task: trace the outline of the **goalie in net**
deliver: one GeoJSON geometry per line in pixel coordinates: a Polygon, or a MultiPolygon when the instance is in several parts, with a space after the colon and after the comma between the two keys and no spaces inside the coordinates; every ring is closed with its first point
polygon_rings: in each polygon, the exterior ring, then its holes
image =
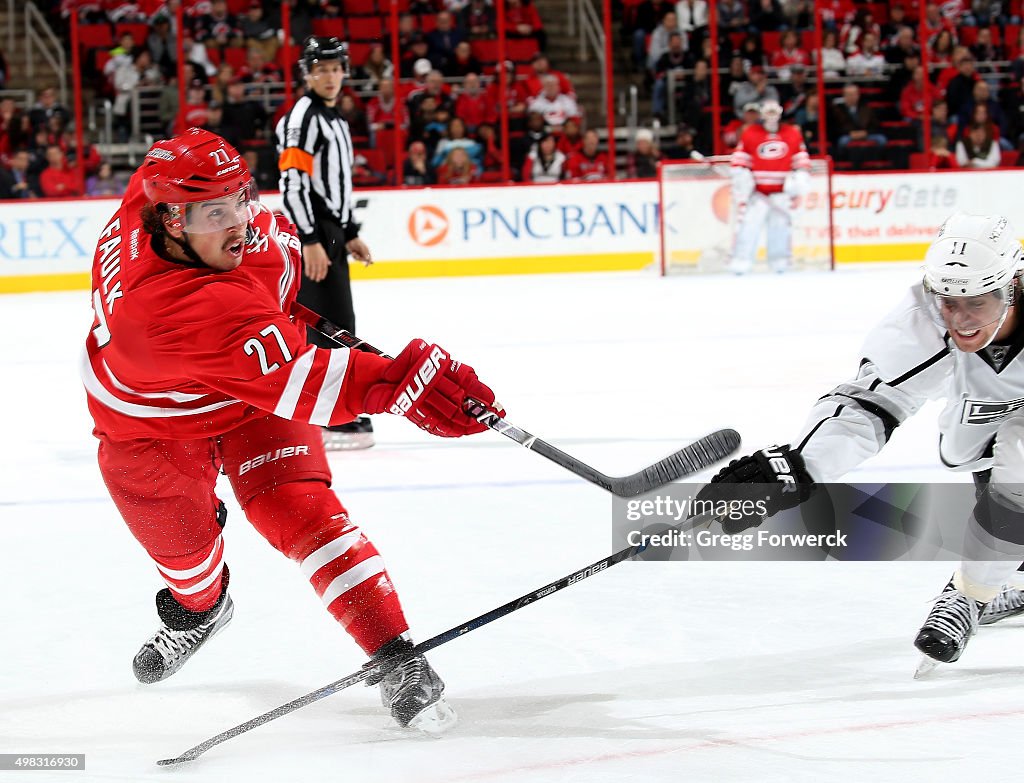
{"type": "Polygon", "coordinates": [[[746,126],[731,157],[703,158],[697,154],[694,161],[664,164],[658,169],[661,207],[662,273],[691,269],[708,272],[728,270],[740,275],[751,271],[762,256],[770,269],[780,273],[792,267],[829,269],[833,266],[829,160],[809,158],[798,127],[781,123],[782,108],[776,101],[767,101],[759,107],[762,122],[746,126]],[[762,234],[765,238],[763,253],[760,246],[762,234]]]}

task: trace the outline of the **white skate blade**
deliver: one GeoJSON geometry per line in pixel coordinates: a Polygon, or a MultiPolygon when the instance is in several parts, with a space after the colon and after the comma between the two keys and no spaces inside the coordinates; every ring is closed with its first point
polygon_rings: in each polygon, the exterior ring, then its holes
{"type": "Polygon", "coordinates": [[[936,668],[937,668],[940,662],[924,654],[914,673],[914,679],[920,679],[926,676],[936,668]]]}
{"type": "Polygon", "coordinates": [[[344,451],[368,449],[375,445],[373,433],[347,433],[331,432],[325,430],[323,439],[325,451],[344,451]]]}
{"type": "Polygon", "coordinates": [[[408,728],[417,730],[426,735],[437,738],[451,730],[458,722],[458,715],[448,702],[442,697],[436,702],[418,713],[408,724],[408,728]]]}

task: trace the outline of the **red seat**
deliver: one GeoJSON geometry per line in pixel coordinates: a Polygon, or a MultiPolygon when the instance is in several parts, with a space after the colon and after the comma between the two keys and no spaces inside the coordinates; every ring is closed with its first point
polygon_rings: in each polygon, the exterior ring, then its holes
{"type": "Polygon", "coordinates": [[[395,159],[394,148],[395,130],[381,130],[376,133],[375,142],[375,151],[381,154],[386,169],[394,168],[395,159]]]}
{"type": "Polygon", "coordinates": [[[96,48],[100,47],[109,48],[113,47],[113,38],[110,26],[107,24],[89,24],[79,26],[79,39],[80,45],[84,48],[96,48]]]}
{"type": "Polygon", "coordinates": [[[420,15],[418,18],[420,31],[424,34],[428,34],[437,29],[437,20],[435,15],[420,15]]]}
{"type": "Polygon", "coordinates": [[[251,0],[227,0],[227,7],[230,14],[237,15],[235,16],[245,14],[249,7],[251,0]]]}
{"type": "Polygon", "coordinates": [[[380,149],[364,148],[359,148],[354,150],[354,156],[362,155],[366,159],[368,167],[373,171],[383,173],[387,171],[388,167],[386,157],[384,151],[380,149]]]}
{"type": "Polygon", "coordinates": [[[471,49],[472,53],[482,64],[487,65],[497,63],[499,58],[498,51],[498,41],[495,39],[477,40],[471,41],[471,49]]]}
{"type": "Polygon", "coordinates": [[[928,154],[924,153],[911,153],[909,157],[909,165],[912,170],[924,170],[928,168],[928,154]]]}
{"type": "Polygon", "coordinates": [[[340,18],[321,18],[312,20],[312,31],[314,35],[326,37],[334,36],[344,40],[345,34],[344,21],[340,18]]]}
{"type": "Polygon", "coordinates": [[[107,62],[112,58],[109,50],[104,48],[99,48],[94,50],[94,60],[96,71],[101,74],[107,62]]]}
{"type": "Polygon", "coordinates": [[[349,54],[352,66],[359,66],[363,64],[367,61],[372,44],[364,42],[353,42],[349,44],[349,54]]]}
{"type": "Polygon", "coordinates": [[[383,31],[382,19],[378,17],[350,17],[348,23],[349,37],[355,40],[366,41],[373,41],[381,38],[383,31]]]}
{"type": "Polygon", "coordinates": [[[778,31],[763,31],[761,34],[762,51],[769,56],[781,48],[781,39],[782,33],[778,31]]]}
{"type": "Polygon", "coordinates": [[[507,58],[519,63],[529,62],[533,56],[539,49],[536,39],[531,38],[506,39],[506,52],[507,58]]]}
{"type": "Polygon", "coordinates": [[[222,62],[222,55],[220,50],[216,49],[207,49],[206,52],[207,56],[215,67],[219,67],[222,62]]]}
{"type": "Polygon", "coordinates": [[[236,71],[246,64],[246,58],[247,52],[244,48],[238,47],[228,47],[223,50],[223,55],[224,61],[233,67],[236,71]]]}
{"type": "Polygon", "coordinates": [[[374,16],[378,14],[376,0],[345,0],[343,5],[346,15],[351,16],[374,16]]]}
{"type": "Polygon", "coordinates": [[[119,39],[123,35],[127,33],[131,34],[137,46],[141,47],[145,45],[147,39],[149,34],[149,25],[145,23],[118,23],[115,28],[115,37],[119,39]]]}
{"type": "Polygon", "coordinates": [[[1016,166],[1019,156],[1019,152],[1015,149],[1010,151],[1002,151],[1001,153],[1000,166],[1007,167],[1011,167],[1016,166]]]}

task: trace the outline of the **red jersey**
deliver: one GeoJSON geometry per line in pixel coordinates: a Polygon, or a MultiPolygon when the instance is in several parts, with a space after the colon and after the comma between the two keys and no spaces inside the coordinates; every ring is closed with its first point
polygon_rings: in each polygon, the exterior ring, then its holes
{"type": "Polygon", "coordinates": [[[565,167],[565,179],[577,181],[599,181],[608,179],[607,157],[605,153],[598,152],[593,158],[589,157],[581,151],[570,157],[565,167]]]}
{"type": "Polygon", "coordinates": [[[81,370],[97,432],[115,440],[146,438],[177,440],[213,437],[256,417],[269,415],[321,425],[343,423],[358,415],[366,384],[376,379],[387,360],[342,348],[331,350],[307,345],[305,325],[296,325],[286,314],[299,288],[301,249],[286,220],[261,205],[253,206],[241,264],[230,272],[219,272],[205,266],[167,260],[156,252],[141,224],[140,209],[147,203],[138,171],[132,178],[122,204],[100,235],[91,272],[95,316],[81,370]]]}
{"type": "Polygon", "coordinates": [[[805,147],[800,129],[793,125],[781,124],[777,132],[770,132],[760,124],[749,125],[743,132],[738,144],[731,157],[731,165],[748,168],[752,170],[757,191],[766,194],[781,192],[787,175],[793,170],[810,168],[810,159],[805,147]]]}

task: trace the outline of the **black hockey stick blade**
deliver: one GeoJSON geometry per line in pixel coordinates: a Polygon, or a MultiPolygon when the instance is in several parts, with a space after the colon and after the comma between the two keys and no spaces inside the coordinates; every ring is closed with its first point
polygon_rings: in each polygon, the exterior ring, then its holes
{"type": "MultiPolygon", "coordinates": [[[[400,662],[416,654],[423,654],[533,603],[593,576],[644,551],[648,546],[642,545],[628,547],[544,586],[441,633],[418,644],[405,654],[369,666],[214,736],[189,749],[177,757],[159,760],[157,765],[168,766],[194,760],[215,746],[292,712],[366,680],[378,673],[389,670],[400,662]]],[[[713,521],[713,515],[707,514],[691,518],[675,526],[674,529],[691,529],[713,521]]]]}
{"type": "MultiPolygon", "coordinates": [[[[718,430],[679,450],[658,462],[630,476],[610,477],[532,434],[498,416],[479,401],[466,399],[466,412],[489,428],[590,482],[620,497],[633,497],[645,493],[710,466],[734,453],[740,444],[740,435],[733,429],[718,430]]],[[[385,353],[296,302],[290,309],[295,316],[321,334],[350,349],[366,351],[389,358],[385,353]]]]}

